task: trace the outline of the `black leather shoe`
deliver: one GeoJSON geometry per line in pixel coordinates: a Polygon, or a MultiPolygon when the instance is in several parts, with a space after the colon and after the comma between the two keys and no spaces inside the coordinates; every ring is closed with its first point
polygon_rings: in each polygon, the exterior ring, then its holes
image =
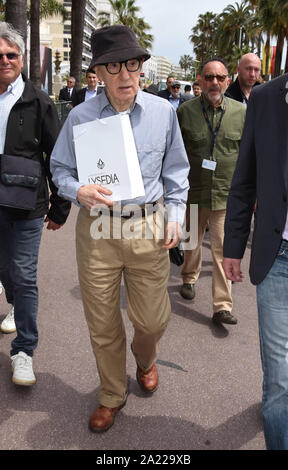
{"type": "Polygon", "coordinates": [[[186,283],[184,283],[181,287],[180,292],[181,296],[186,299],[189,300],[190,300],[194,299],[195,295],[195,289],[194,284],[186,283]]]}
{"type": "Polygon", "coordinates": [[[215,312],[212,319],[213,321],[214,322],[218,324],[222,323],[225,324],[229,324],[233,325],[237,324],[237,318],[232,315],[231,312],[227,311],[218,311],[220,312],[215,312]]]}

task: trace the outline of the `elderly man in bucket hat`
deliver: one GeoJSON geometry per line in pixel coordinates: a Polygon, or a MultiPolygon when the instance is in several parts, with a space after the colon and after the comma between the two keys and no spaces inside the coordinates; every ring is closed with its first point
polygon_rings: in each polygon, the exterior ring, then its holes
{"type": "MultiPolygon", "coordinates": [[[[127,26],[116,25],[96,30],[91,37],[93,57],[91,64],[100,80],[106,85],[102,93],[89,101],[81,104],[71,111],[62,129],[53,152],[51,166],[54,181],[59,189],[59,194],[80,206],[76,228],[76,245],[79,279],[86,318],[100,379],[99,404],[90,418],[89,425],[92,432],[104,432],[112,426],[117,412],[125,405],[127,396],[126,357],[126,341],[120,306],[120,285],[123,274],[128,301],[127,314],[135,329],[131,347],[137,366],[136,379],[144,393],[154,393],[158,386],[158,375],[155,363],[160,339],[165,331],[170,315],[170,305],[167,289],[169,270],[168,250],[178,244],[181,226],[184,220],[185,204],[187,198],[189,166],[175,111],[168,101],[140,90],[138,86],[142,63],[151,56],[140,47],[135,35],[127,26]],[[146,196],[127,201],[121,201],[121,207],[131,204],[141,207],[140,215],[134,224],[135,237],[126,238],[93,238],[90,234],[91,224],[95,218],[90,215],[91,208],[100,203],[108,208],[106,217],[112,220],[114,211],[109,189],[97,184],[84,185],[78,178],[72,129],[74,125],[125,113],[129,115],[136,146],[146,196]],[[136,234],[146,223],[155,222],[155,213],[148,214],[146,207],[162,199],[168,210],[168,222],[160,218],[163,228],[163,237],[140,237],[136,234]]],[[[120,227],[131,216],[120,213],[120,227]]],[[[95,149],[97,149],[97,133],[95,139],[95,149]]]]}

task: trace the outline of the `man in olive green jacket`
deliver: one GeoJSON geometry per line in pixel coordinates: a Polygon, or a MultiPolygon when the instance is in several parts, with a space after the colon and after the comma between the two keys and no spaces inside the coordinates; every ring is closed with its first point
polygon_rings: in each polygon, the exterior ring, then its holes
{"type": "Polygon", "coordinates": [[[181,272],[183,283],[180,292],[183,297],[190,300],[195,297],[195,284],[199,276],[201,267],[201,247],[206,228],[208,224],[213,262],[212,290],[213,300],[213,321],[219,323],[236,324],[238,319],[231,313],[232,307],[231,282],[227,280],[222,267],[224,230],[224,223],[226,211],[226,203],[239,150],[239,146],[245,118],[245,106],[241,103],[223,96],[228,86],[228,72],[225,63],[220,59],[212,59],[203,64],[201,74],[200,83],[202,90],[202,95],[181,105],[177,112],[184,143],[191,167],[189,177],[190,188],[188,198],[186,223],[189,230],[190,223],[189,208],[190,204],[198,204],[198,243],[196,248],[192,250],[185,250],[183,267],[181,272]]]}

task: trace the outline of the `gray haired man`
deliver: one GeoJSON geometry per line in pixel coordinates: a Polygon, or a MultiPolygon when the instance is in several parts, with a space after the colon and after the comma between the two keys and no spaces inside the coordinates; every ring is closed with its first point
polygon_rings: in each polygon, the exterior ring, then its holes
{"type": "Polygon", "coordinates": [[[39,248],[45,214],[48,230],[57,230],[63,225],[70,211],[70,203],[57,195],[57,190],[51,179],[49,168],[49,160],[60,126],[56,108],[48,95],[37,89],[33,85],[21,72],[23,66],[24,46],[22,38],[8,23],[0,22],[0,139],[1,171],[0,194],[0,279],[4,287],[7,301],[12,307],[1,325],[1,331],[7,333],[17,332],[17,336],[12,342],[11,354],[13,374],[12,381],[20,385],[33,385],[36,380],[32,365],[32,357],[38,342],[38,334],[36,321],[38,305],[37,270],[39,248]],[[50,208],[49,204],[47,180],[51,191],[50,208]]]}

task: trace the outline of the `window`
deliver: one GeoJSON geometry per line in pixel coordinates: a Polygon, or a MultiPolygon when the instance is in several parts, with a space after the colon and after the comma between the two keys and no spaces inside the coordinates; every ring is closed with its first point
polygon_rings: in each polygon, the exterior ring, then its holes
{"type": "Polygon", "coordinates": [[[68,25],[64,25],[64,34],[71,34],[71,26],[70,24],[68,25]]]}

